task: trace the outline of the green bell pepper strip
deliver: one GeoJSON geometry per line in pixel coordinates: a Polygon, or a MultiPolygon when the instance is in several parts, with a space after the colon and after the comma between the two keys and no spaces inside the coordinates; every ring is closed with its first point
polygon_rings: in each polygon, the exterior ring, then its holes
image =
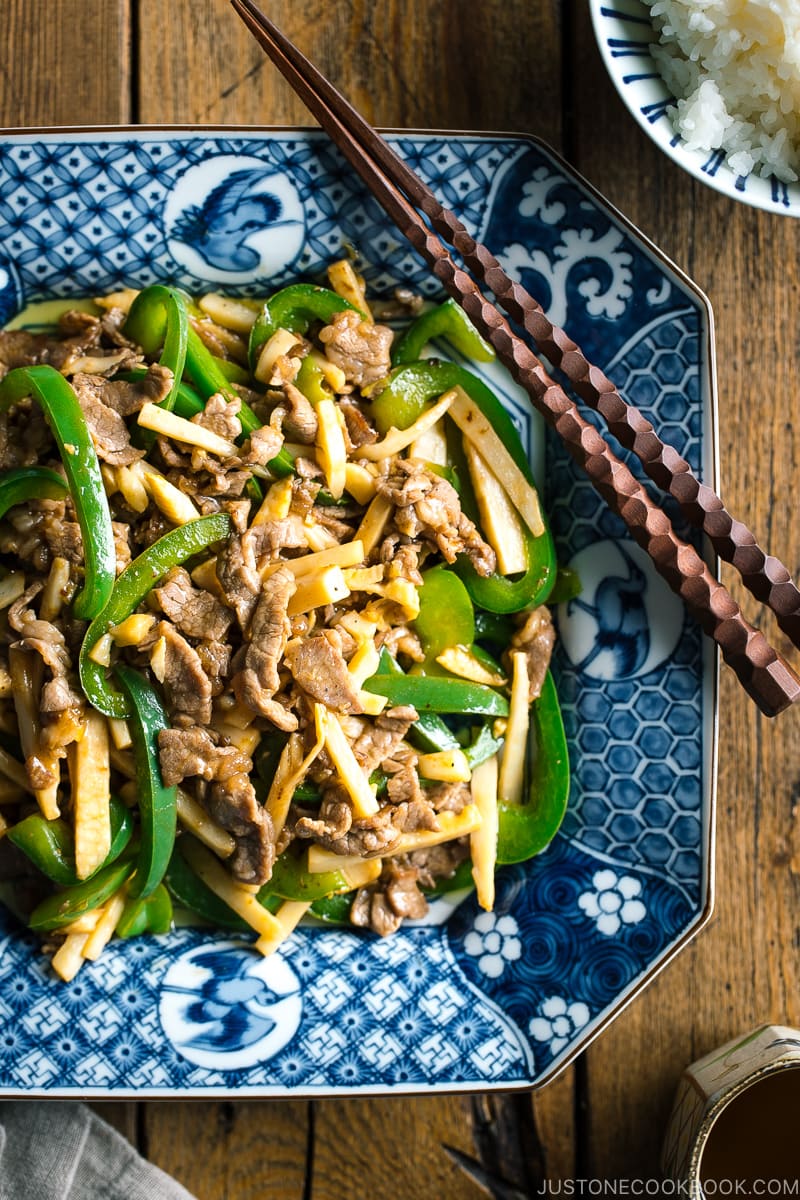
{"type": "MultiPolygon", "coordinates": [[[[429,402],[456,385],[462,387],[492,425],[530,485],[535,486],[529,463],[515,427],[506,409],[486,384],[472,373],[453,363],[427,359],[393,370],[387,385],[372,401],[372,414],[380,433],[386,433],[390,427],[407,428],[422,412],[429,402]]],[[[555,550],[549,529],[546,524],[544,532],[537,537],[523,526],[527,564],[525,571],[516,578],[502,576],[496,573],[489,577],[479,576],[469,559],[463,555],[458,556],[456,568],[474,602],[480,607],[493,612],[514,612],[545,602],[556,578],[555,550]]],[[[462,506],[474,520],[476,516],[475,506],[468,501],[470,493],[468,472],[464,470],[462,482],[462,506]]]]}
{"type": "Polygon", "coordinates": [[[79,672],[82,688],[89,702],[105,715],[124,719],[133,715],[131,702],[108,681],[105,667],[93,661],[89,655],[99,639],[109,628],[127,618],[168,571],[227,536],[230,530],[230,519],[227,513],[218,513],[195,519],[167,533],[131,562],[119,576],[104,608],[95,617],[86,633],[79,655],[79,672]]]}
{"type": "MultiPolygon", "coordinates": [[[[80,881],[75,870],[74,837],[71,826],[63,819],[46,820],[40,813],[33,813],[7,831],[7,839],[24,853],[33,864],[47,877],[60,886],[76,886],[80,881]]],[[[108,855],[98,869],[102,869],[115,861],[129,845],[133,830],[133,821],[130,811],[117,797],[112,796],[110,802],[111,841],[108,855]]]]}
{"type": "Polygon", "coordinates": [[[336,292],[322,287],[310,284],[294,284],[274,293],[265,303],[251,330],[248,349],[251,369],[255,370],[262,347],[279,328],[287,329],[290,333],[304,334],[315,319],[329,323],[336,314],[344,310],[354,311],[365,317],[364,313],[336,292]]]}
{"type": "Polygon", "coordinates": [[[489,362],[497,358],[494,349],[477,331],[463,309],[451,298],[417,318],[393,346],[392,361],[394,365],[405,365],[419,360],[425,347],[436,338],[442,338],[464,357],[476,361],[489,362]]]}
{"type": "Polygon", "coordinates": [[[170,393],[161,403],[162,408],[169,410],[174,408],[186,361],[189,333],[188,312],[184,295],[176,289],[160,285],[152,285],[139,292],[132,304],[123,328],[126,336],[138,344],[147,355],[153,356],[161,349],[159,363],[173,372],[174,380],[170,393]]]}
{"type": "Polygon", "coordinates": [[[305,865],[306,855],[299,856],[289,849],[276,859],[270,880],[261,890],[258,895],[259,900],[270,895],[277,895],[284,899],[310,902],[324,898],[330,895],[352,890],[351,886],[339,871],[331,871],[315,874],[309,872],[305,865]]]}
{"type": "Polygon", "coordinates": [[[319,363],[311,356],[306,356],[302,361],[300,368],[294,382],[296,386],[315,408],[323,399],[331,399],[334,393],[326,379],[319,363]]]}
{"type": "Polygon", "coordinates": [[[480,610],[475,613],[475,641],[490,641],[506,649],[514,632],[515,626],[506,614],[497,614],[480,610]]]}
{"type": "Polygon", "coordinates": [[[555,548],[548,526],[541,535],[535,536],[523,525],[523,534],[527,564],[525,571],[517,577],[508,577],[495,573],[488,577],[480,576],[469,559],[464,555],[459,555],[455,568],[476,605],[492,612],[501,614],[517,612],[545,603],[549,598],[556,576],[555,548]]]}
{"type": "Polygon", "coordinates": [[[46,898],[35,908],[28,921],[29,927],[36,932],[50,932],[60,929],[104,904],[114,895],[133,872],[135,865],[133,861],[125,860],[116,862],[102,869],[91,878],[46,898]]]}
{"type": "Polygon", "coordinates": [[[237,394],[218,361],[210,352],[194,329],[190,326],[188,332],[187,341],[186,370],[198,391],[205,401],[215,394],[221,394],[229,400],[235,398],[237,394]]]}
{"type": "Polygon", "coordinates": [[[580,595],[582,590],[582,583],[578,572],[571,568],[559,567],[554,586],[548,598],[548,604],[556,605],[570,601],[580,595]]]}
{"type": "Polygon", "coordinates": [[[502,739],[494,738],[488,725],[483,725],[471,743],[463,747],[448,725],[435,712],[421,712],[409,731],[409,739],[419,748],[426,752],[438,752],[459,748],[463,749],[470,768],[474,768],[497,752],[502,746],[502,739]]]}
{"type": "Polygon", "coordinates": [[[421,641],[427,657],[433,659],[447,648],[457,645],[471,645],[475,635],[475,622],[473,605],[466,587],[456,574],[442,564],[423,572],[423,585],[418,589],[419,613],[412,623],[421,641]]]}
{"type": "Polygon", "coordinates": [[[116,557],[110,513],[96,452],[75,392],[61,374],[48,364],[12,369],[0,383],[0,412],[5,412],[25,397],[34,396],[40,405],[58,446],[81,531],[85,558],[85,583],[73,605],[74,615],[83,620],[91,620],[103,608],[111,592],[116,572],[116,557]]]}
{"type": "Polygon", "coordinates": [[[453,732],[436,712],[420,712],[417,719],[409,730],[408,736],[415,746],[427,753],[436,752],[460,748],[460,743],[453,732]]]}
{"type": "Polygon", "coordinates": [[[471,770],[497,753],[503,745],[503,739],[495,738],[488,725],[483,725],[474,741],[464,748],[464,753],[471,770]]]}
{"type": "Polygon", "coordinates": [[[0,519],[13,507],[33,500],[44,499],[56,500],[62,499],[68,490],[66,481],[54,471],[44,467],[23,467],[8,471],[0,476],[0,519]]]}
{"type": "Polygon", "coordinates": [[[216,355],[212,355],[213,361],[229,383],[234,384],[249,385],[250,381],[250,373],[238,363],[227,359],[222,358],[216,355]]]}
{"type": "Polygon", "coordinates": [[[355,890],[349,892],[341,893],[312,902],[310,912],[313,916],[327,924],[338,925],[350,925],[350,912],[355,895],[355,890]]]}
{"type": "Polygon", "coordinates": [[[508,702],[504,696],[487,686],[451,677],[424,675],[411,675],[401,676],[376,674],[366,680],[363,686],[369,692],[385,696],[393,706],[412,705],[420,712],[463,714],[482,714],[505,717],[508,713],[508,702]]]}
{"type": "Polygon", "coordinates": [[[499,803],[499,821],[497,859],[499,864],[515,863],[527,860],[545,849],[561,825],[566,809],[570,785],[570,767],[565,732],[554,681],[548,671],[540,696],[531,707],[531,735],[533,743],[533,760],[529,769],[529,799],[522,804],[499,803]]]}
{"type": "Polygon", "coordinates": [[[152,893],[146,896],[133,897],[129,895],[115,929],[116,935],[121,938],[128,938],[148,934],[166,934],[171,930],[173,923],[173,909],[169,891],[160,883],[152,893]]]}
{"type": "Polygon", "coordinates": [[[136,773],[137,796],[140,819],[140,843],[135,875],[130,887],[131,897],[146,897],[152,894],[162,881],[173,851],[177,824],[177,787],[164,785],[159,763],[158,734],[169,725],[167,715],[156,692],[143,674],[130,667],[118,665],[115,672],[123,693],[131,706],[130,729],[136,773]]]}
{"type": "Polygon", "coordinates": [[[178,839],[165,875],[165,883],[175,902],[180,906],[194,913],[212,926],[239,931],[245,931],[250,927],[192,871],[180,852],[180,839],[178,839]]]}

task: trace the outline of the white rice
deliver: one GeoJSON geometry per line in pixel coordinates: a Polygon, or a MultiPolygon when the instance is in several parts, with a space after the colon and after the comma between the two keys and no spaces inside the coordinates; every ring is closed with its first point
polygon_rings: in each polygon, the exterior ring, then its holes
{"type": "Polygon", "coordinates": [[[729,167],[738,175],[772,175],[788,183],[800,178],[800,0],[652,0],[650,8],[661,41],[652,45],[652,55],[670,91],[678,98],[676,107],[669,110],[672,120],[688,147],[709,151],[723,149],[729,167]]]}

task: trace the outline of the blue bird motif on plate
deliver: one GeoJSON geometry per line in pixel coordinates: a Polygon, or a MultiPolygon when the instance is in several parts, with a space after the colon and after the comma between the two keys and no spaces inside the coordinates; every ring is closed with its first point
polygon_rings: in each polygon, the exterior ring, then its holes
{"type": "Polygon", "coordinates": [[[598,630],[593,647],[583,659],[574,665],[578,671],[585,670],[602,652],[610,653],[614,664],[614,678],[623,678],[633,675],[640,669],[647,659],[650,648],[650,634],[645,597],[647,577],[620,543],[616,546],[628,567],[628,576],[609,575],[598,584],[592,604],[576,596],[568,603],[568,613],[578,608],[592,616],[598,630]]]}
{"type": "Polygon", "coordinates": [[[187,1045],[204,1050],[215,1050],[234,1046],[241,1048],[252,1045],[269,1034],[277,1024],[269,1010],[282,1000],[263,979],[250,973],[252,962],[250,957],[235,952],[211,950],[194,956],[194,965],[205,969],[211,973],[193,992],[194,997],[184,1011],[185,1020],[199,1030],[186,1040],[187,1045]]]}
{"type": "Polygon", "coordinates": [[[283,218],[284,206],[279,196],[269,191],[259,191],[259,187],[273,172],[249,168],[234,172],[212,190],[201,205],[193,205],[184,210],[176,220],[171,233],[173,238],[191,247],[211,266],[224,271],[246,271],[259,267],[260,253],[245,242],[249,235],[269,229],[298,223],[296,218],[283,218]]]}

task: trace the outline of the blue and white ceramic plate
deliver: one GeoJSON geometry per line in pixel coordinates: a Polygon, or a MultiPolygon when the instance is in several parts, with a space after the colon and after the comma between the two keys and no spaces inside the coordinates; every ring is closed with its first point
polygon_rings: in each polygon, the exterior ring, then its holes
{"type": "MultiPolygon", "coordinates": [[[[359,932],[304,926],[268,960],[228,936],[187,928],[165,937],[115,942],[69,984],[58,982],[35,944],[7,913],[0,913],[0,1093],[119,1096],[279,1095],[536,1087],[569,1061],[701,926],[710,912],[717,671],[713,655],[672,595],[556,441],[545,438],[525,399],[498,369],[491,381],[504,397],[537,464],[561,560],[581,572],[583,595],[557,613],[560,637],[554,664],[569,736],[573,781],[568,815],[551,848],[530,863],[500,870],[496,912],[482,913],[471,896],[384,940],[359,932]]],[[[187,288],[262,295],[299,277],[318,278],[346,245],[356,248],[372,292],[382,293],[402,283],[434,296],[436,284],[324,137],[307,131],[138,131],[8,133],[0,138],[0,310],[5,321],[24,305],[50,296],[81,296],[164,279],[187,288]]],[[[715,477],[712,313],[699,291],[546,147],[522,137],[407,133],[392,136],[397,149],[529,289],[708,481],[715,477]]]]}
{"type": "Polygon", "coordinates": [[[607,70],[621,98],[638,124],[667,156],[696,178],[732,199],[778,214],[800,217],[800,183],[785,183],[773,177],[762,177],[756,173],[738,174],[728,166],[722,150],[690,149],[673,125],[669,110],[674,107],[676,99],[662,77],[650,51],[650,45],[658,40],[647,0],[589,0],[596,39],[607,70]]]}

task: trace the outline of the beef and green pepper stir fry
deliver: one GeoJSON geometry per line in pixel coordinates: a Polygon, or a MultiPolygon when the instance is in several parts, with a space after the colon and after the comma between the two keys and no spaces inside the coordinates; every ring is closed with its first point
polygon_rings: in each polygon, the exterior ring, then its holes
{"type": "Polygon", "coordinates": [[[569,778],[563,728],[548,664],[555,635],[546,605],[557,576],[552,543],[515,427],[495,395],[465,367],[429,356],[433,338],[471,360],[493,356],[452,301],[425,310],[407,291],[372,307],[350,262],[331,266],[328,287],[295,284],[258,303],[211,294],[195,300],[165,285],[121,292],[61,313],[57,329],[0,332],[0,816],[2,871],[18,913],[42,937],[57,972],[67,980],[115,937],[167,932],[177,917],[257,933],[257,949],[270,954],[305,916],[392,933],[405,918],[422,918],[431,896],[474,883],[480,905],[493,907],[495,864],[525,860],[547,845],[562,818],[569,778]]]}

